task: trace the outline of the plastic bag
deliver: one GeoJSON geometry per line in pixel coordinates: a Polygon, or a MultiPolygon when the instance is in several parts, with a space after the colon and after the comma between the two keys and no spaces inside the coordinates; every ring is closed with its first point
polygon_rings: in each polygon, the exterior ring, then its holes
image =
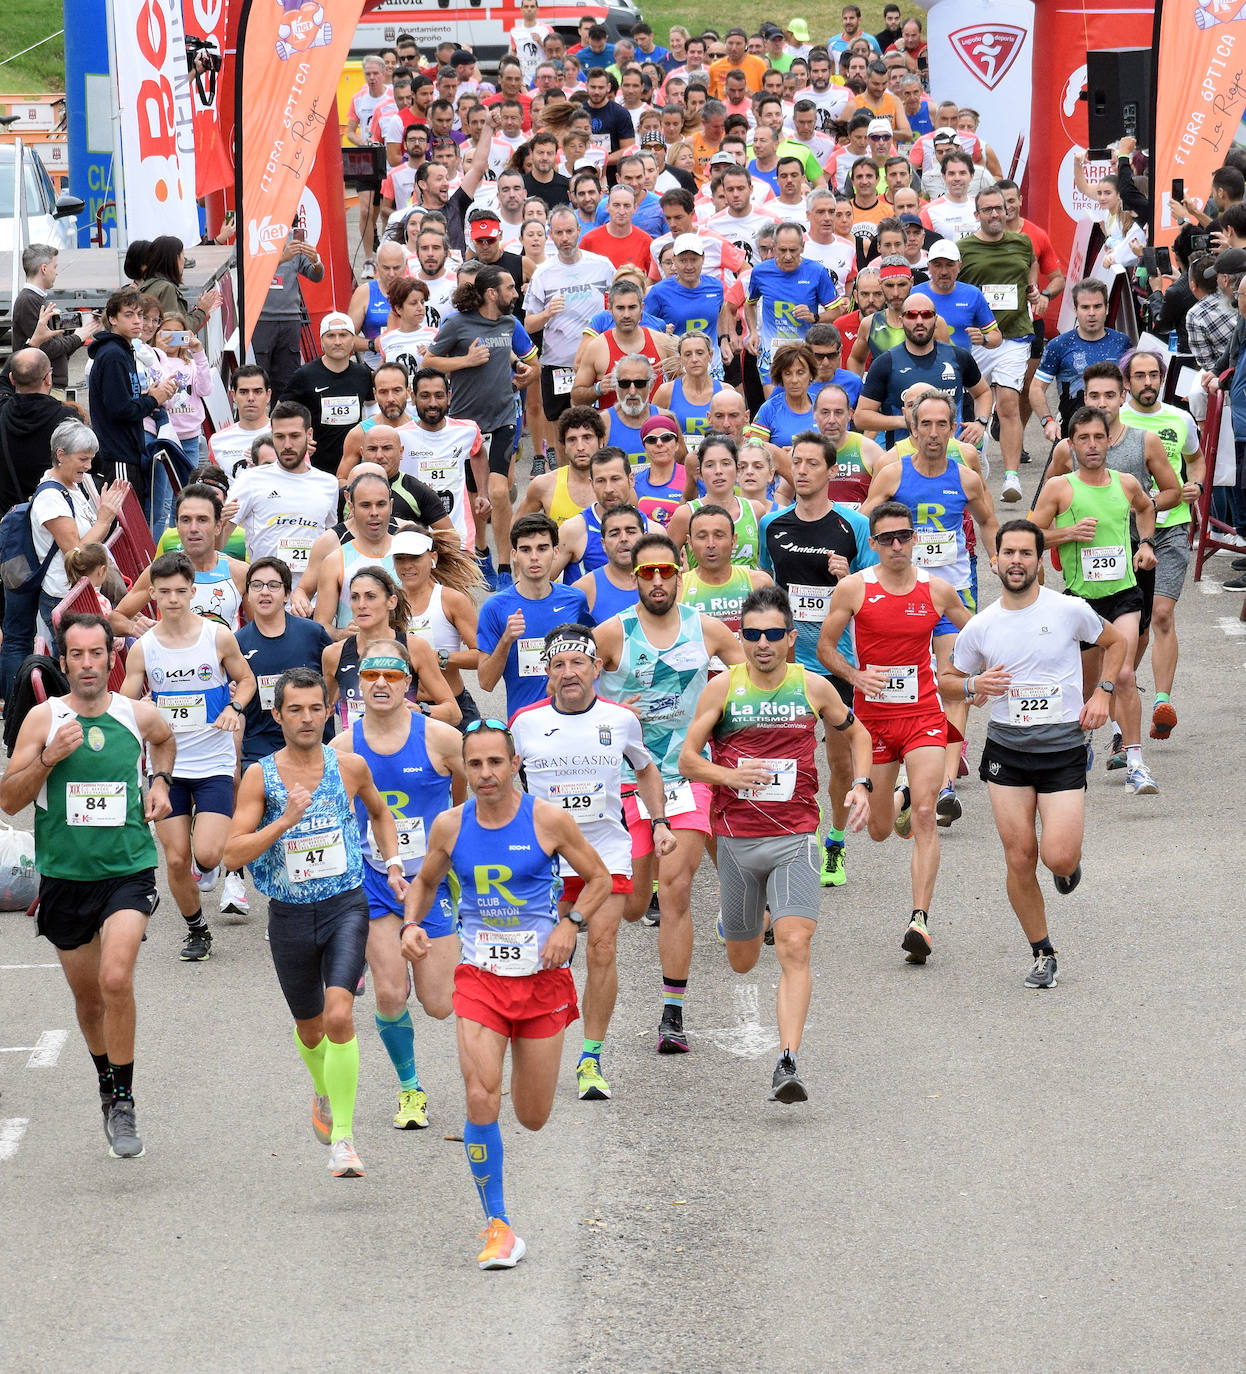
{"type": "Polygon", "coordinates": [[[0,911],[25,911],[31,906],[37,895],[39,879],[35,866],[34,838],[33,833],[15,829],[0,821],[0,911]]]}

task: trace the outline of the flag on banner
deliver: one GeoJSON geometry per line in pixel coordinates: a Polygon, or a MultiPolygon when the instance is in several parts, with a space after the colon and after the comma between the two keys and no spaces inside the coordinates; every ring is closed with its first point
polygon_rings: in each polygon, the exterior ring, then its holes
{"type": "Polygon", "coordinates": [[[1171,243],[1179,228],[1171,218],[1168,202],[1173,179],[1183,179],[1186,195],[1201,201],[1209,194],[1212,174],[1222,165],[1246,109],[1246,4],[1241,0],[1169,0],[1161,6],[1156,25],[1157,41],[1154,53],[1157,99],[1152,184],[1156,213],[1155,234],[1157,242],[1171,243]]]}
{"type": "Polygon", "coordinates": [[[115,34],[116,74],[121,131],[120,148],[115,151],[123,171],[124,194],[117,197],[124,241],[150,234],[153,226],[188,243],[197,243],[200,236],[196,192],[193,116],[181,0],[115,0],[112,9],[115,34]]]}
{"type": "Polygon", "coordinates": [[[240,352],[246,349],[269,288],[318,149],[330,107],[335,103],[336,89],[363,6],[363,0],[242,0],[237,41],[235,88],[237,138],[235,180],[238,227],[240,352]]]}
{"type": "Polygon", "coordinates": [[[233,170],[228,141],[222,128],[218,98],[229,75],[228,69],[222,71],[223,55],[226,47],[227,11],[230,0],[184,0],[188,59],[191,64],[191,88],[193,103],[196,182],[196,196],[201,199],[230,185],[233,179],[233,170]]]}

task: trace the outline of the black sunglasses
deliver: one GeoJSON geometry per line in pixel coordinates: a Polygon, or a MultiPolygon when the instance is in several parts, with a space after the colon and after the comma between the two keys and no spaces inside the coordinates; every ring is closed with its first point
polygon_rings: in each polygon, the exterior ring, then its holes
{"type": "Polygon", "coordinates": [[[745,641],[752,643],[760,641],[764,637],[769,643],[777,643],[784,639],[789,632],[785,627],[747,627],[741,629],[740,634],[745,641]]]}
{"type": "Polygon", "coordinates": [[[641,389],[649,386],[649,381],[645,379],[632,379],[616,378],[616,389],[623,389],[632,388],[641,389]]]}

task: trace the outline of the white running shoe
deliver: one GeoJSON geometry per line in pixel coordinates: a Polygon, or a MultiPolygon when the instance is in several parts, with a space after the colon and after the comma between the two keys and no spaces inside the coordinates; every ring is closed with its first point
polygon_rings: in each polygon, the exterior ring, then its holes
{"type": "Polygon", "coordinates": [[[227,872],[224,879],[220,909],[223,914],[230,914],[245,916],[249,914],[249,903],[245,886],[240,873],[227,872]]]}
{"type": "Polygon", "coordinates": [[[1003,481],[1001,494],[1004,502],[1009,503],[1014,503],[1022,499],[1022,489],[1019,475],[1014,473],[1006,473],[1003,481]]]}
{"type": "Polygon", "coordinates": [[[211,893],[215,888],[220,876],[222,866],[220,864],[205,872],[199,870],[195,864],[196,875],[195,880],[199,891],[204,894],[211,893]]]}

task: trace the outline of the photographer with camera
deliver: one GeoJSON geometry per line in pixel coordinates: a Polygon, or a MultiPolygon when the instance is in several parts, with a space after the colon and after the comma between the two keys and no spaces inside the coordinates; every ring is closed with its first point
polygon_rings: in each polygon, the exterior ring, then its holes
{"type": "Polygon", "coordinates": [[[58,273],[58,249],[52,245],[34,243],[27,246],[22,252],[22,265],[27,283],[12,303],[12,351],[14,355],[28,346],[41,349],[52,363],[52,388],[63,396],[68,380],[68,358],[91,338],[98,325],[97,317],[89,312],[77,327],[69,327],[70,315],[62,316],[57,304],[47,298],[58,273]]]}

